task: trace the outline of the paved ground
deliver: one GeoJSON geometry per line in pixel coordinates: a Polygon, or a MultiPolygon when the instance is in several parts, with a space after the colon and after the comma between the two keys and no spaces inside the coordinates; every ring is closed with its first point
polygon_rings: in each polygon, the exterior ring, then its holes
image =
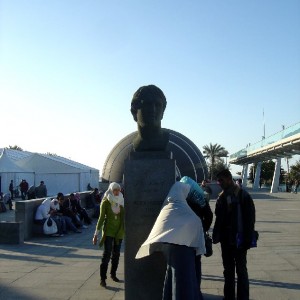
{"type": "MultiPolygon", "coordinates": [[[[38,238],[27,241],[22,245],[0,245],[0,299],[6,300],[15,299],[35,300],[39,299],[86,299],[119,300],[124,299],[124,253],[122,253],[118,275],[123,281],[117,284],[108,279],[108,288],[104,289],[99,286],[99,264],[102,251],[91,244],[94,225],[80,234],[73,233],[60,238],[38,238]]],[[[300,299],[300,195],[286,193],[270,194],[266,192],[252,192],[257,212],[257,229],[260,233],[258,248],[249,251],[248,260],[251,299],[257,300],[261,299],[292,300],[300,299]]],[[[222,299],[223,280],[219,246],[214,244],[214,255],[209,258],[203,258],[203,276],[202,289],[205,299],[216,300],[222,299]]],[[[9,218],[13,218],[13,212],[0,214],[0,221],[9,218]]],[[[211,201],[214,208],[215,201],[211,201]]]]}

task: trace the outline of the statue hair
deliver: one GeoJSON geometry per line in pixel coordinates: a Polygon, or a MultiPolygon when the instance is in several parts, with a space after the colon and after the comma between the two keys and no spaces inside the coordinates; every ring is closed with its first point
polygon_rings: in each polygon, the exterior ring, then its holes
{"type": "Polygon", "coordinates": [[[130,109],[133,116],[137,115],[137,110],[140,108],[141,104],[141,100],[145,98],[160,98],[163,104],[163,110],[165,110],[167,103],[166,98],[164,94],[161,89],[154,85],[149,85],[147,86],[143,86],[138,89],[134,94],[131,103],[131,109],[130,109]]]}

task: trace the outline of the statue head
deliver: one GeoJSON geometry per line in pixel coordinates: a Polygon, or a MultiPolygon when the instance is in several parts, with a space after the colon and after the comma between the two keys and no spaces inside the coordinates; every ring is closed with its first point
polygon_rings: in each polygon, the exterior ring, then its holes
{"type": "Polygon", "coordinates": [[[138,126],[138,133],[133,141],[133,146],[136,151],[162,151],[166,150],[168,145],[169,139],[169,133],[161,128],[161,121],[163,117],[167,102],[164,94],[159,88],[154,85],[149,85],[140,87],[134,94],[131,103],[131,112],[135,121],[137,122],[138,126]]]}
{"type": "Polygon", "coordinates": [[[137,122],[140,127],[160,127],[161,122],[167,102],[164,94],[159,88],[154,85],[149,85],[147,86],[143,86],[138,89],[134,94],[131,103],[131,112],[135,121],[137,122]]]}

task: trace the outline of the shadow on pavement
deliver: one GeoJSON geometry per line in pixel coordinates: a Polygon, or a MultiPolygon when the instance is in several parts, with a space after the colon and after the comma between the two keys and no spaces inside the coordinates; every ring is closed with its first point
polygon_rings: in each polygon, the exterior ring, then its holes
{"type": "Polygon", "coordinates": [[[215,295],[213,295],[202,293],[204,299],[207,300],[218,300],[223,299],[223,296],[215,295]]]}
{"type": "MultiPolygon", "coordinates": [[[[259,280],[253,279],[249,279],[249,281],[250,285],[263,286],[273,287],[291,289],[296,290],[300,290],[300,284],[294,283],[281,282],[271,281],[259,280]]],[[[219,281],[223,282],[224,280],[225,279],[221,276],[209,275],[203,275],[201,280],[219,281]]]]}
{"type": "Polygon", "coordinates": [[[36,257],[32,257],[20,255],[2,254],[4,253],[0,254],[0,259],[8,259],[13,260],[26,261],[42,263],[49,264],[57,265],[61,265],[62,264],[56,261],[46,260],[40,259],[36,257]]]}
{"type": "Polygon", "coordinates": [[[28,295],[28,290],[26,293],[19,291],[15,288],[14,289],[10,288],[8,288],[2,284],[0,282],[0,299],[11,300],[21,299],[24,300],[42,300],[32,295],[28,295]]]}
{"type": "Polygon", "coordinates": [[[265,286],[279,288],[291,289],[296,290],[300,290],[300,284],[292,283],[280,282],[272,281],[268,281],[260,280],[250,279],[250,285],[265,286]]]}

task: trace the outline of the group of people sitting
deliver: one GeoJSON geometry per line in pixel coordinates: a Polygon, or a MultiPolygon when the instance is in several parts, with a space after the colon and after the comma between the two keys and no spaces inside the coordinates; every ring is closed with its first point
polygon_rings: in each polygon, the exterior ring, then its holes
{"type": "Polygon", "coordinates": [[[38,206],[35,216],[34,223],[43,225],[47,221],[49,217],[56,223],[57,227],[57,232],[52,235],[55,236],[63,236],[69,232],[67,231],[72,231],[76,233],[82,233],[81,229],[87,228],[92,223],[92,219],[88,215],[87,211],[81,206],[80,193],[71,193],[69,197],[65,197],[60,191],[55,199],[47,198],[38,206]]]}

